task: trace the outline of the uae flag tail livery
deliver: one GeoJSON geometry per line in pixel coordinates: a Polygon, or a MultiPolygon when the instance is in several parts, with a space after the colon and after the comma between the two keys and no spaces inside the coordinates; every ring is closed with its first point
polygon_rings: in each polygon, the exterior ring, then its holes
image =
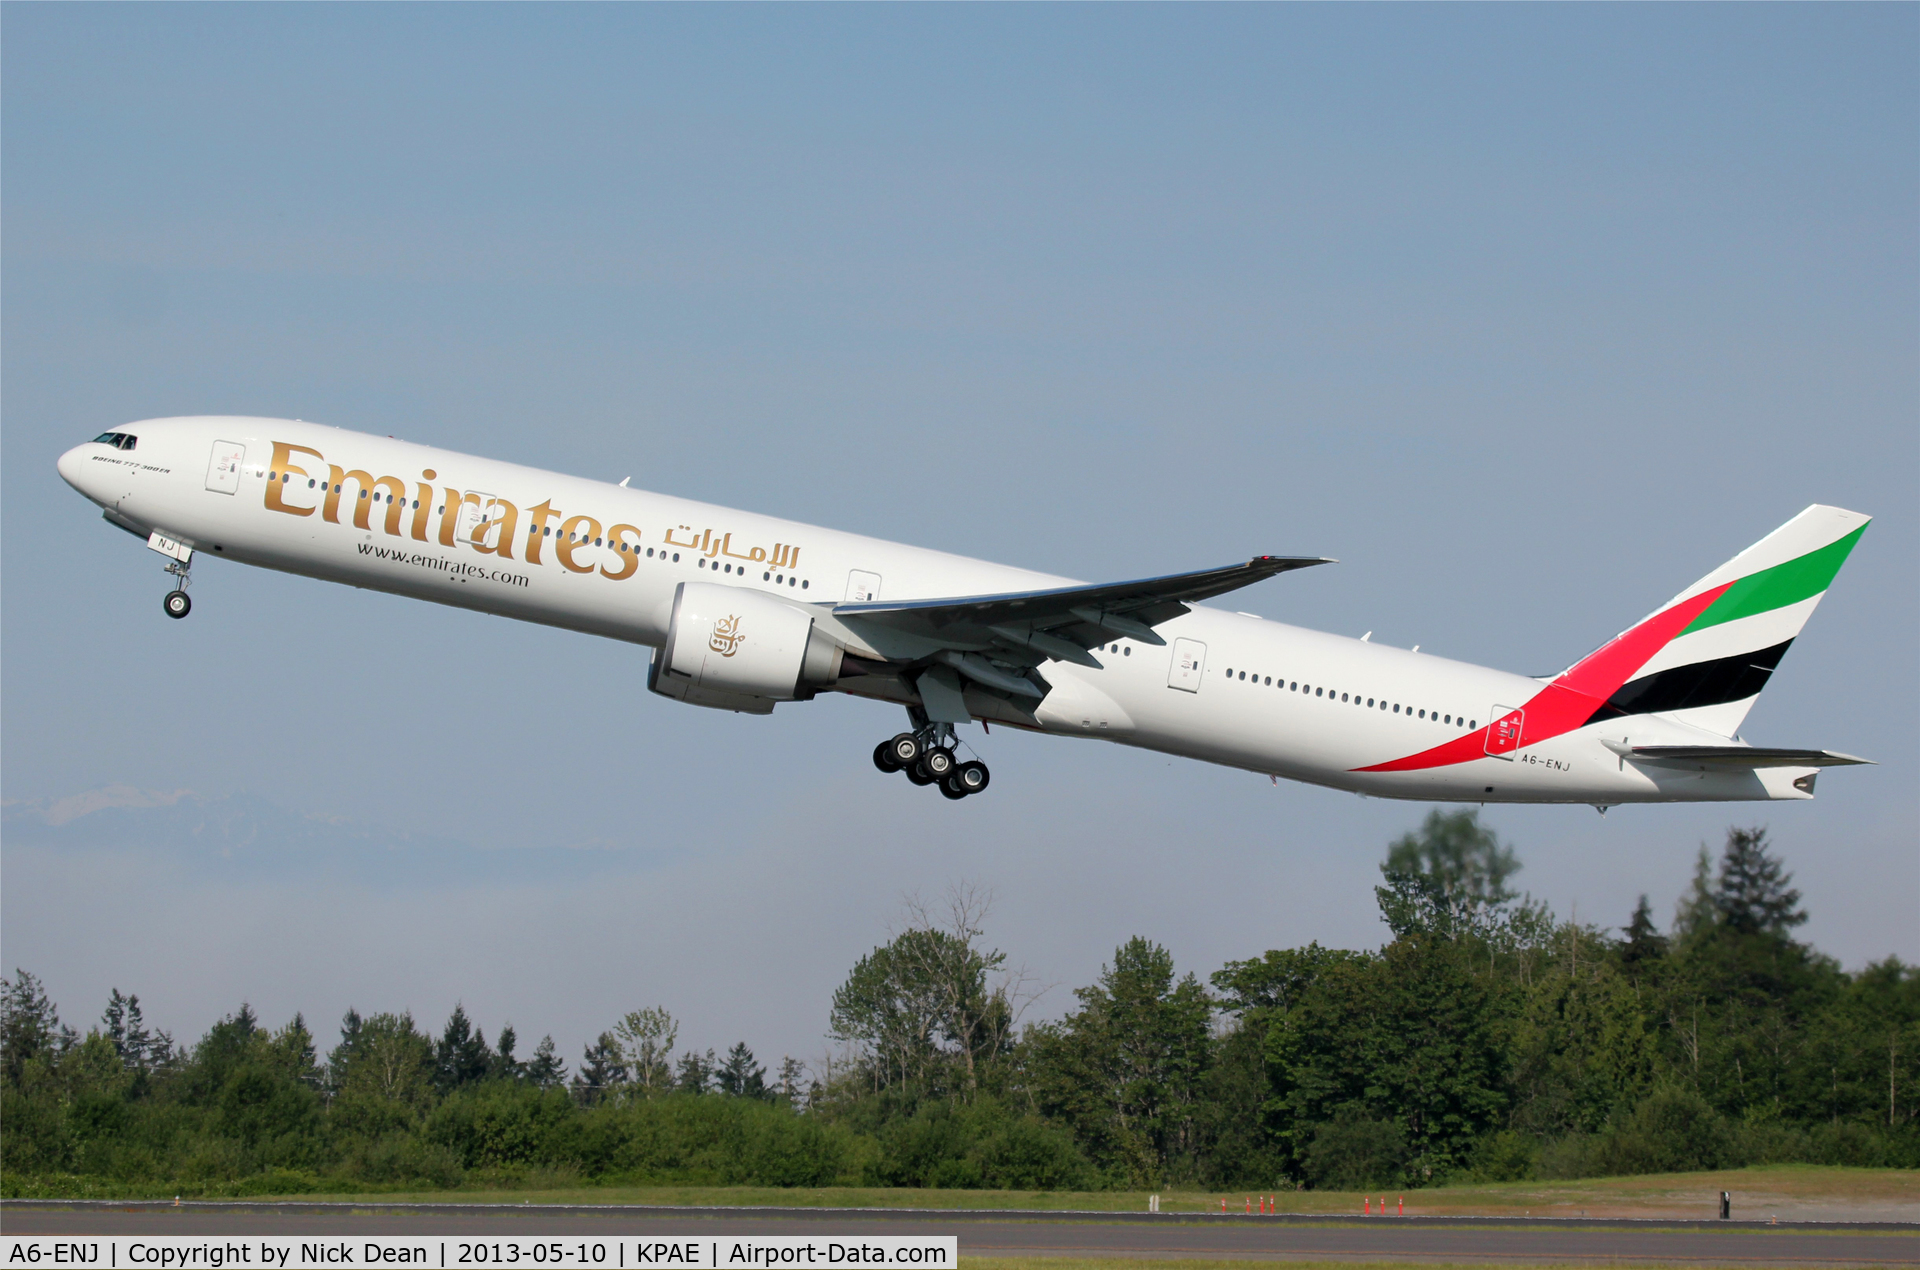
{"type": "Polygon", "coordinates": [[[1236,612],[1213,603],[1240,589],[1334,562],[1316,554],[1265,554],[1089,583],[958,554],[959,539],[907,545],[679,497],[296,420],[206,416],[129,423],[63,453],[58,473],[117,527],[164,558],[167,616],[186,618],[194,563],[213,558],[623,641],[635,650],[627,691],[752,717],[829,692],[883,704],[895,733],[878,723],[873,766],[954,801],[986,791],[991,725],[1114,743],[1364,795],[1436,801],[1584,804],[1807,799],[1822,768],[1866,761],[1828,750],[1755,747],[1739,734],[1744,718],[1865,528],[1867,516],[1815,505],[1556,677],[1537,678],[1236,612]]]}
{"type": "Polygon", "coordinates": [[[1484,736],[1458,738],[1446,745],[1360,770],[1390,772],[1441,766],[1587,729],[1622,758],[1702,770],[1851,764],[1864,761],[1826,751],[1769,749],[1731,745],[1745,717],[1867,527],[1870,517],[1839,508],[1813,505],[1542,686],[1525,704],[1489,722],[1484,736]],[[1633,732],[1645,732],[1657,717],[1659,728],[1696,730],[1705,744],[1633,745],[1633,732]]]}

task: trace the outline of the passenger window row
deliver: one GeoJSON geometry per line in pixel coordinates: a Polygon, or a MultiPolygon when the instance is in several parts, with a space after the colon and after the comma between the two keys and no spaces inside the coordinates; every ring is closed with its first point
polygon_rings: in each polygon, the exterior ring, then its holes
{"type": "Polygon", "coordinates": [[[1287,691],[1311,695],[1333,702],[1353,704],[1362,708],[1377,709],[1412,719],[1426,720],[1469,729],[1478,727],[1477,720],[1469,720],[1464,716],[1408,706],[1354,693],[1342,692],[1322,686],[1303,685],[1294,681],[1228,668],[1224,673],[1229,681],[1248,681],[1257,686],[1274,686],[1287,691]]]}

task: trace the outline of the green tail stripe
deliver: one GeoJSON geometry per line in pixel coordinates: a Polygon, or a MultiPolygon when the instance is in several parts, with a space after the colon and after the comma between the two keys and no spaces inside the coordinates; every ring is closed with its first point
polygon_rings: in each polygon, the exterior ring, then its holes
{"type": "Polygon", "coordinates": [[[1680,635],[1805,601],[1825,591],[1866,528],[1864,524],[1851,533],[1822,548],[1736,581],[1686,628],[1680,635]]]}

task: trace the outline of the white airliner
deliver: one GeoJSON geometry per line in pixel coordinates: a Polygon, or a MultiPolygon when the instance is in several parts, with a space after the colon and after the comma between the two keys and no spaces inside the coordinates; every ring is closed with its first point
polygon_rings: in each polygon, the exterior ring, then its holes
{"type": "Polygon", "coordinates": [[[1092,737],[1368,795],[1421,800],[1587,804],[1811,798],[1819,768],[1867,761],[1823,750],[1752,747],[1737,735],[1745,715],[1869,522],[1866,515],[1814,505],[1555,677],[1532,678],[1202,606],[1198,603],[1323,558],[1267,556],[1189,573],[1097,585],[322,425],[258,417],[187,417],[132,423],[63,454],[60,476],[167,559],[166,613],[186,617],[190,563],[212,556],[650,646],[649,689],[692,705],[756,714],[830,690],[905,706],[911,727],[875,747],[873,763],[957,799],[986,789],[986,765],[955,755],[956,726],[979,720],[1060,735],[1092,737]]]}

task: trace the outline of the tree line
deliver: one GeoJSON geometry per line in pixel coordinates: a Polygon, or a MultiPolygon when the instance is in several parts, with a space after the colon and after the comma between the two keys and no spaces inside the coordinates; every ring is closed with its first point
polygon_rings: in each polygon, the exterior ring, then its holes
{"type": "Polygon", "coordinates": [[[113,989],[98,1025],[79,1035],[24,969],[0,990],[0,1190],[9,1195],[250,1194],[576,1184],[860,1185],[1045,1190],[1189,1186],[1354,1188],[1682,1170],[1789,1161],[1920,1167],[1920,972],[1892,957],[1852,973],[1793,936],[1807,915],[1764,830],[1730,829],[1717,862],[1702,847],[1693,880],[1663,930],[1646,896],[1618,930],[1565,921],[1512,887],[1518,858],[1470,811],[1436,812],[1388,849],[1376,897],[1391,938],[1375,952],[1293,946],[1225,964],[1204,982],[1146,937],[1126,941],[1060,1020],[1023,1022],[1036,993],[984,939],[985,897],[962,887],[938,913],[912,905],[903,929],[854,965],[827,1009],[828,1054],[809,1065],[787,1056],[771,1075],[749,1047],[679,1050],[679,1023],[662,1007],[633,1010],[588,1044],[572,1071],[547,1036],[523,1059],[510,1025],[490,1042],[459,1005],[434,1038],[405,1013],[348,1013],[324,1056],[301,1015],[271,1030],[244,1004],[189,1047],[145,1025],[139,999],[113,989]]]}

